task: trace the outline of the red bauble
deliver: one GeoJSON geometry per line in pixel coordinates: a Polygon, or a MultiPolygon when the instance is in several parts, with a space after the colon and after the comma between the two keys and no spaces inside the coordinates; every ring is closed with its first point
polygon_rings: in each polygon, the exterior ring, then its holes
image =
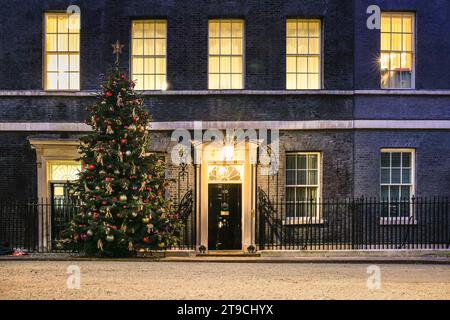
{"type": "Polygon", "coordinates": [[[112,200],[113,203],[116,203],[118,201],[117,197],[113,197],[112,200]]]}
{"type": "Polygon", "coordinates": [[[106,177],[105,180],[105,182],[109,182],[108,183],[112,181],[112,178],[110,177],[106,177]]]}
{"type": "Polygon", "coordinates": [[[124,204],[123,209],[127,209],[128,207],[129,206],[125,205],[124,204]]]}
{"type": "Polygon", "coordinates": [[[106,95],[107,97],[111,97],[113,95],[111,91],[107,91],[109,92],[106,92],[106,95]]]}
{"type": "Polygon", "coordinates": [[[89,171],[90,170],[94,170],[95,169],[95,165],[91,164],[89,165],[88,166],[89,171]]]}
{"type": "Polygon", "coordinates": [[[126,78],[125,74],[121,74],[121,79],[123,80],[127,79],[126,78]]]}
{"type": "Polygon", "coordinates": [[[143,237],[143,242],[147,244],[150,243],[150,238],[148,237],[143,237]]]}
{"type": "Polygon", "coordinates": [[[120,140],[120,143],[124,145],[127,144],[127,139],[123,138],[120,140]]]}
{"type": "Polygon", "coordinates": [[[107,205],[109,203],[106,201],[102,201],[102,205],[107,205]]]}

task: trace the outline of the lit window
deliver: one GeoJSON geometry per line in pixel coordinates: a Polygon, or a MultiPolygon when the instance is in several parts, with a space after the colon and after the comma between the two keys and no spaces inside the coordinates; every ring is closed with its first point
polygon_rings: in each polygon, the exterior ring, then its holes
{"type": "Polygon", "coordinates": [[[317,217],[317,206],[312,204],[317,201],[320,193],[320,187],[319,183],[320,179],[320,153],[291,153],[286,155],[286,217],[291,218],[298,218],[317,217]]]}
{"type": "Polygon", "coordinates": [[[380,59],[381,77],[381,88],[413,88],[414,58],[414,15],[411,13],[382,13],[381,28],[381,55],[380,59]]]}
{"type": "Polygon", "coordinates": [[[166,20],[138,20],[132,22],[132,77],[136,83],[135,90],[167,90],[166,73],[166,68],[167,24],[166,20]]]}
{"type": "Polygon", "coordinates": [[[60,13],[45,13],[45,90],[80,90],[80,15],[75,13],[74,14],[60,13]]]}
{"type": "Polygon", "coordinates": [[[78,174],[81,170],[81,165],[79,161],[68,161],[63,160],[59,161],[48,161],[48,181],[72,181],[78,179],[78,174]]]}
{"type": "Polygon", "coordinates": [[[392,150],[386,149],[381,151],[381,199],[383,203],[382,213],[384,217],[404,217],[410,215],[410,201],[414,191],[414,150],[392,150]]]}
{"type": "Polygon", "coordinates": [[[321,24],[320,20],[314,19],[288,19],[286,25],[286,89],[321,89],[321,24]]]}
{"type": "Polygon", "coordinates": [[[209,89],[243,89],[243,21],[234,19],[222,19],[218,20],[209,20],[209,89]]]}

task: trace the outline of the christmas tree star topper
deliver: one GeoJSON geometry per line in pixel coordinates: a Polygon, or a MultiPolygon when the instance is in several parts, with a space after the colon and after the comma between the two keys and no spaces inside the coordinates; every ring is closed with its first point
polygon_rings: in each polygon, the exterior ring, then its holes
{"type": "Polygon", "coordinates": [[[122,50],[124,46],[124,45],[121,44],[119,40],[117,40],[116,43],[115,43],[111,45],[113,48],[113,54],[117,55],[116,56],[115,64],[118,65],[119,63],[120,55],[122,54],[122,50]]]}

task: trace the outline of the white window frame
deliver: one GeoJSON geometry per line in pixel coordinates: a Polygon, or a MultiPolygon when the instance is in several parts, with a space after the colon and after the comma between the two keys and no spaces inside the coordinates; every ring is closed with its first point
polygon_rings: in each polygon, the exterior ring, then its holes
{"type": "MultiPolygon", "coordinates": [[[[380,67],[380,88],[383,90],[415,90],[416,84],[415,85],[416,61],[416,36],[417,32],[416,21],[416,14],[413,12],[404,11],[400,12],[386,11],[382,11],[381,16],[384,14],[401,16],[405,16],[412,17],[412,59],[411,64],[412,62],[411,79],[411,88],[396,88],[391,86],[387,87],[382,87],[381,79],[381,64],[380,67]]],[[[381,26],[380,29],[380,59],[382,51],[381,48],[382,44],[381,39],[381,26]]],[[[390,50],[389,52],[397,52],[399,51],[394,51],[390,50]]],[[[392,37],[391,39],[391,45],[392,43],[392,37]]],[[[392,32],[389,33],[392,35],[392,32]]]]}
{"type": "MultiPolygon", "coordinates": [[[[142,22],[140,23],[148,22],[157,23],[164,22],[166,27],[165,42],[165,53],[164,57],[165,61],[165,68],[164,72],[165,80],[165,87],[161,88],[156,88],[156,84],[154,89],[149,89],[144,87],[142,90],[135,90],[138,91],[143,91],[141,92],[150,91],[164,91],[168,89],[168,83],[167,79],[168,73],[167,74],[168,66],[168,58],[167,60],[168,52],[168,19],[162,19],[157,18],[153,19],[132,19],[130,29],[131,30],[130,35],[130,63],[129,61],[131,79],[134,80],[133,66],[133,62],[135,57],[145,59],[146,57],[155,59],[163,56],[154,54],[155,55],[133,55],[133,43],[134,39],[133,30],[133,22],[142,22]]],[[[138,74],[144,77],[147,75],[151,75],[155,77],[157,75],[156,73],[152,74],[148,74],[142,73],[144,74],[138,74]]],[[[161,39],[156,37],[152,39],[161,39]]],[[[144,73],[144,64],[143,67],[143,71],[144,73]]],[[[156,71],[156,65],[155,67],[155,73],[156,71]]],[[[155,50],[156,52],[156,45],[155,50]]]]}
{"type": "MultiPolygon", "coordinates": [[[[322,152],[305,152],[286,152],[285,155],[284,167],[285,179],[285,200],[287,194],[287,188],[297,188],[302,187],[306,188],[311,187],[317,187],[316,212],[316,216],[304,217],[286,217],[286,213],[283,220],[283,224],[322,224],[323,221],[320,209],[321,209],[320,203],[322,200],[322,187],[323,165],[322,152]],[[317,160],[318,165],[317,169],[317,173],[318,185],[295,185],[287,184],[287,155],[315,155],[318,157],[317,160]]],[[[287,199],[285,201],[286,205],[288,204],[287,199]]],[[[294,204],[296,203],[294,200],[294,204]]]]}
{"type": "MultiPolygon", "coordinates": [[[[401,186],[407,184],[402,184],[382,183],[382,169],[386,167],[381,167],[381,159],[382,153],[411,153],[411,166],[410,168],[411,172],[410,195],[410,201],[414,197],[416,189],[416,149],[412,148],[382,148],[380,151],[379,174],[380,188],[379,190],[380,194],[380,202],[384,201],[381,197],[382,191],[382,186],[388,186],[397,185],[401,186]]],[[[417,223],[414,216],[414,209],[412,205],[410,205],[410,212],[408,217],[391,217],[389,213],[389,217],[384,217],[380,215],[380,224],[413,224],[417,223]]],[[[391,201],[389,196],[389,202],[391,201]]]]}
{"type": "MultiPolygon", "coordinates": [[[[246,39],[245,34],[246,26],[245,19],[237,18],[212,18],[208,20],[208,25],[207,50],[208,54],[207,59],[207,75],[208,79],[207,82],[207,86],[208,90],[215,91],[243,90],[245,89],[246,69],[246,55],[245,57],[246,52],[245,47],[246,49],[246,39]],[[237,89],[224,89],[220,88],[210,89],[210,81],[209,77],[210,73],[210,66],[209,59],[211,55],[210,52],[210,48],[209,44],[210,36],[209,27],[211,21],[219,21],[222,20],[238,20],[242,22],[242,55],[241,53],[242,61],[242,84],[241,88],[237,89]]],[[[222,54],[214,54],[211,56],[216,56],[220,57],[222,54]]],[[[219,88],[220,86],[220,69],[219,71],[219,88]]],[[[228,55],[231,56],[233,55],[228,55]]]]}

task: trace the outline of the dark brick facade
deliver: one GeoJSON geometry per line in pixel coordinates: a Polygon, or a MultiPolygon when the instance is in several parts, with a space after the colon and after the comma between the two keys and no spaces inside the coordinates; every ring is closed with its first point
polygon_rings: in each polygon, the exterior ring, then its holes
{"type": "MultiPolygon", "coordinates": [[[[45,11],[64,10],[72,3],[81,7],[81,94],[65,95],[0,95],[0,122],[82,122],[86,116],[84,109],[95,98],[84,93],[88,90],[97,90],[100,77],[110,69],[114,59],[110,44],[119,39],[125,46],[121,67],[128,71],[131,20],[139,18],[165,18],[168,22],[167,77],[170,91],[191,90],[198,91],[188,94],[171,94],[145,95],[145,101],[155,121],[296,121],[319,120],[450,120],[450,95],[409,94],[351,93],[355,90],[379,90],[379,75],[376,65],[380,44],[379,31],[366,29],[366,7],[376,3],[384,10],[416,12],[416,90],[450,90],[450,41],[448,37],[450,26],[450,2],[442,0],[373,0],[349,1],[327,0],[188,0],[119,1],[11,0],[3,2],[0,14],[0,90],[42,90],[43,15],[45,11]],[[323,21],[323,90],[347,90],[317,94],[293,94],[283,91],[285,87],[285,20],[290,17],[315,17],[323,21]],[[239,17],[245,20],[245,92],[210,94],[196,90],[207,90],[207,63],[208,19],[217,17],[239,17]],[[278,92],[264,93],[257,90],[273,90],[278,92]]],[[[379,159],[381,147],[415,147],[417,154],[417,194],[450,196],[450,134],[448,130],[411,130],[407,131],[357,130],[281,131],[282,151],[321,151],[323,155],[323,189],[325,197],[377,196],[379,187],[379,159]]],[[[19,196],[30,197],[36,194],[36,157],[27,140],[28,136],[44,134],[39,132],[0,132],[0,196],[19,196]]],[[[155,150],[168,151],[168,133],[155,135],[155,150]]]]}

